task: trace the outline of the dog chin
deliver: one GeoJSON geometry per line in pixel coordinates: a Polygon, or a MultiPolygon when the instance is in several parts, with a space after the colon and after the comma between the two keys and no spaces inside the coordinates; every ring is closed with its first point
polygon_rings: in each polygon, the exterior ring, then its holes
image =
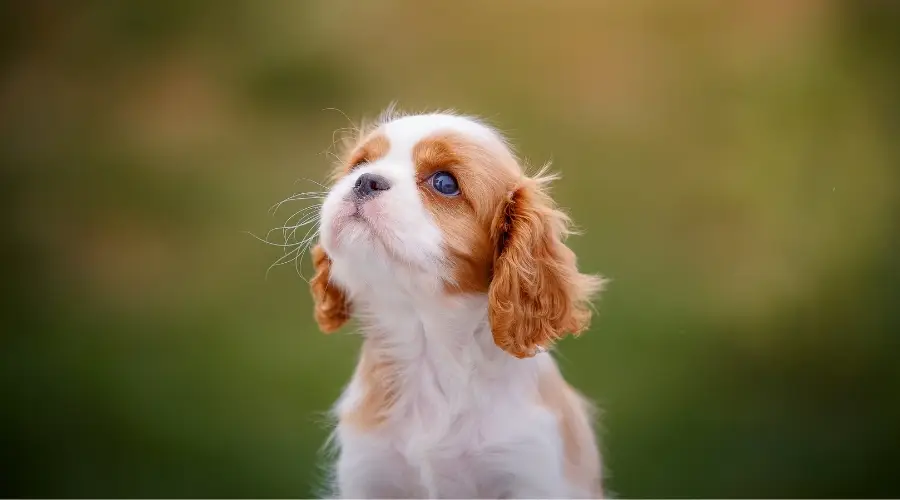
{"type": "Polygon", "coordinates": [[[367,275],[372,272],[385,272],[396,277],[403,276],[407,278],[426,276],[433,279],[434,268],[427,265],[428,261],[423,261],[416,255],[409,255],[399,242],[399,237],[388,229],[379,227],[369,218],[364,215],[348,215],[341,220],[333,222],[328,244],[325,248],[334,260],[362,275],[367,275]]]}
{"type": "Polygon", "coordinates": [[[361,210],[357,211],[351,210],[332,219],[325,240],[327,241],[326,250],[336,255],[376,256],[381,258],[396,256],[389,244],[390,235],[385,233],[385,229],[361,210]]]}

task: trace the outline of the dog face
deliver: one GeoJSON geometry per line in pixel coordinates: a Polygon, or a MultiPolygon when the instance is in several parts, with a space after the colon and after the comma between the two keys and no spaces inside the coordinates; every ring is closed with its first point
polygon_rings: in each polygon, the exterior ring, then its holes
{"type": "Polygon", "coordinates": [[[316,303],[316,318],[324,331],[336,330],[352,314],[354,301],[372,297],[406,296],[427,299],[463,294],[487,294],[494,343],[517,357],[529,356],[565,334],[582,332],[590,321],[589,297],[600,288],[600,278],[579,273],[574,255],[563,242],[568,234],[568,218],[557,209],[545,189],[552,176],[526,177],[500,133],[472,118],[440,113],[386,118],[374,128],[361,134],[339,167],[322,208],[319,245],[313,250],[316,273],[311,283],[316,303]]]}

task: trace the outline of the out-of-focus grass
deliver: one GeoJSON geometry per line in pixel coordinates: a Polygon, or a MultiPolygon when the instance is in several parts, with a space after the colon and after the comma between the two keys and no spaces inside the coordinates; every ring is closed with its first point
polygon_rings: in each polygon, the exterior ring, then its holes
{"type": "Polygon", "coordinates": [[[296,191],[316,190],[327,172],[333,130],[349,125],[337,108],[353,118],[374,114],[393,99],[409,110],[452,107],[484,116],[505,131],[534,164],[551,158],[564,175],[554,193],[587,234],[571,241],[585,269],[612,277],[592,331],[559,347],[565,375],[604,408],[603,438],[610,488],[622,496],[896,496],[900,409],[897,365],[900,292],[898,178],[898,9],[887,2],[710,2],[462,2],[422,5],[411,1],[191,2],[4,3],[0,15],[0,196],[6,209],[0,432],[3,494],[17,496],[302,496],[311,494],[322,477],[318,452],[329,430],[324,414],[349,376],[359,340],[351,334],[323,336],[313,326],[306,286],[289,265],[264,273],[281,253],[245,235],[275,227],[303,203],[289,205],[272,218],[266,208],[296,191]]]}

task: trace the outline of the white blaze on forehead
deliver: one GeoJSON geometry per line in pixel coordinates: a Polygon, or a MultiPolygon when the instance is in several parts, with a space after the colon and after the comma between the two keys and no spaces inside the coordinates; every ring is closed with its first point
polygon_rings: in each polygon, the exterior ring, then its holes
{"type": "Polygon", "coordinates": [[[440,114],[436,113],[401,117],[382,125],[379,130],[390,140],[390,150],[385,158],[392,159],[411,159],[412,152],[416,145],[422,140],[440,133],[455,133],[463,135],[479,142],[490,148],[501,150],[505,149],[505,142],[494,130],[472,118],[447,114],[440,114]]]}

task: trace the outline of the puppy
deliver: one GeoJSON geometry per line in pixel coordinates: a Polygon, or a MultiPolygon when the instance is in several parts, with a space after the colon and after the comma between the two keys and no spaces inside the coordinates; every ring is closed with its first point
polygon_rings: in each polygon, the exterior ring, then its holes
{"type": "Polygon", "coordinates": [[[356,370],[334,409],[338,423],[333,437],[339,450],[335,471],[335,495],[347,498],[547,498],[601,497],[601,463],[593,430],[591,405],[565,382],[547,349],[559,338],[586,330],[591,316],[590,297],[601,288],[601,278],[580,273],[573,253],[564,243],[570,223],[545,191],[551,175],[526,176],[501,134],[478,120],[449,113],[401,116],[389,112],[373,126],[361,132],[339,167],[321,210],[318,244],[312,250],[315,272],[311,283],[315,318],[323,332],[333,332],[353,316],[365,338],[356,370]]]}

